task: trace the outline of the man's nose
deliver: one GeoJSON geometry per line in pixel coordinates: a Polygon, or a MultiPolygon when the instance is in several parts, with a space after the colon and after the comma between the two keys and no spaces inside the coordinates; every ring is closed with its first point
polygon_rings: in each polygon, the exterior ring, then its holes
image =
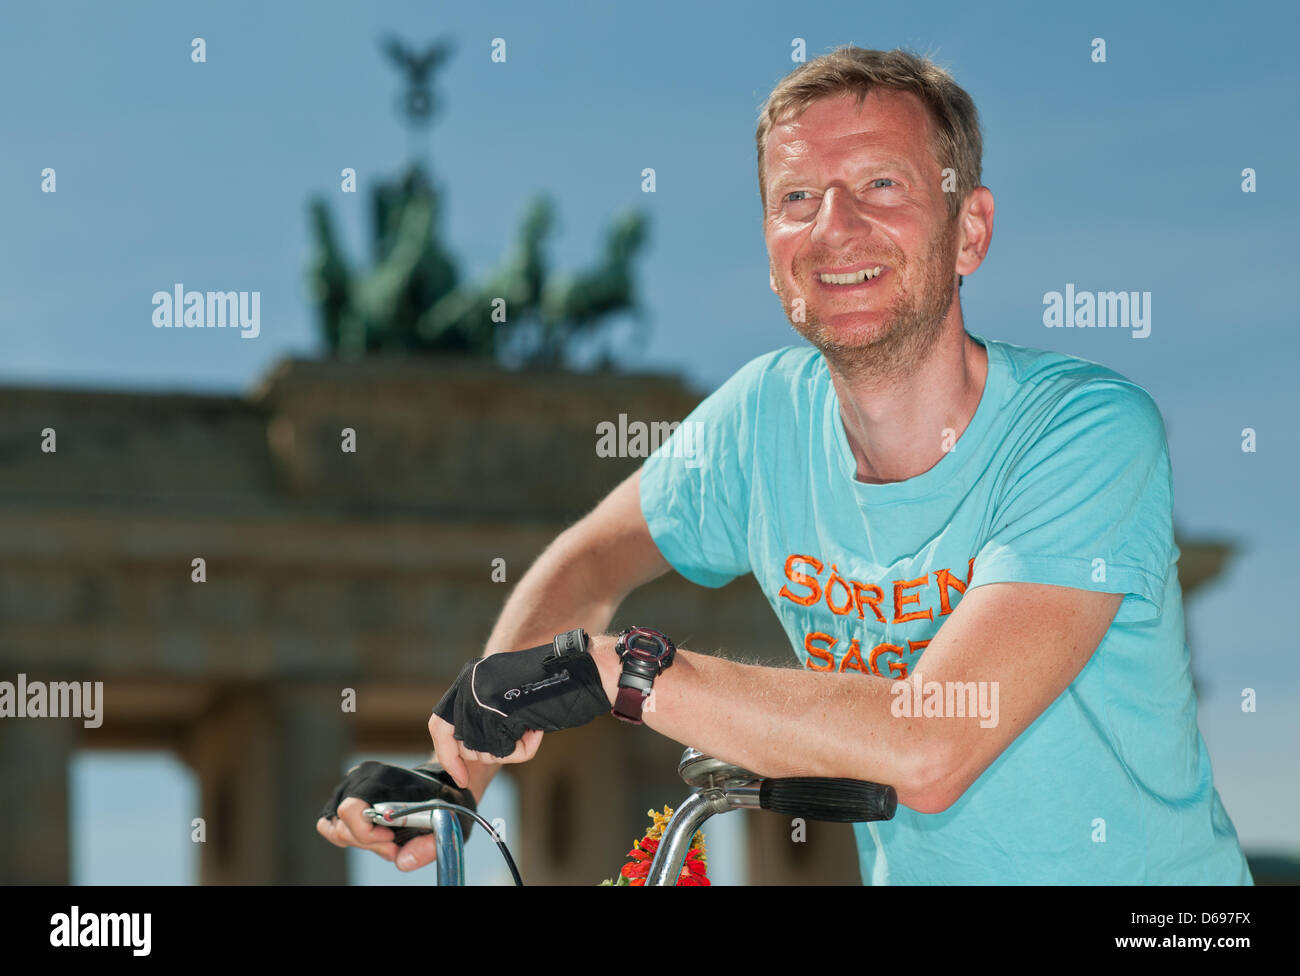
{"type": "Polygon", "coordinates": [[[838,248],[855,239],[869,235],[872,229],[871,224],[859,207],[859,202],[847,188],[835,186],[827,189],[822,200],[813,230],[813,237],[828,247],[838,248]]]}

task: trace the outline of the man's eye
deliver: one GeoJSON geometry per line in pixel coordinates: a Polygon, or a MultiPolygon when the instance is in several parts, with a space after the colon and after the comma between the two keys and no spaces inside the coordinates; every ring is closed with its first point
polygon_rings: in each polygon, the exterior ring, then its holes
{"type": "Polygon", "coordinates": [[[879,178],[871,181],[872,188],[878,188],[880,184],[896,185],[892,179],[886,178],[879,178]]]}
{"type": "Polygon", "coordinates": [[[791,198],[797,194],[802,193],[806,194],[810,191],[793,191],[785,196],[785,202],[803,202],[798,200],[792,200],[791,198]]]}

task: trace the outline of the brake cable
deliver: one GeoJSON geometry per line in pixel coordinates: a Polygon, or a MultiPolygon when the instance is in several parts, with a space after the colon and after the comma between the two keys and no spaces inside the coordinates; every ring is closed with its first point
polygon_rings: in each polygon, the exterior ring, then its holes
{"type": "Polygon", "coordinates": [[[442,800],[432,800],[403,806],[398,810],[385,811],[384,819],[389,820],[407,816],[414,813],[437,809],[446,809],[466,814],[483,827],[496,844],[503,856],[512,875],[516,886],[525,886],[516,865],[508,849],[493,827],[479,813],[462,805],[442,800]]]}

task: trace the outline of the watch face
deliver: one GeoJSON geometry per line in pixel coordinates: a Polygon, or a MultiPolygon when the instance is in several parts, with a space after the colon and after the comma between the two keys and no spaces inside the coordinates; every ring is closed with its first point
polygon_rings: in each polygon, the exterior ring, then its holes
{"type": "Polygon", "coordinates": [[[629,655],[636,659],[652,663],[658,663],[668,656],[668,647],[662,638],[640,629],[633,629],[626,637],[625,646],[629,655]]]}

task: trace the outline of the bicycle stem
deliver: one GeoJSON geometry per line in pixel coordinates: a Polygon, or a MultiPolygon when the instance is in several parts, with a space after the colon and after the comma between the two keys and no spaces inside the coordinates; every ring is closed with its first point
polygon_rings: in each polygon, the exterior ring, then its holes
{"type": "Polygon", "coordinates": [[[434,830],[437,878],[437,885],[442,886],[464,886],[463,836],[458,816],[453,811],[445,809],[433,809],[431,818],[434,830]]]}
{"type": "Polygon", "coordinates": [[[751,788],[724,789],[716,787],[708,787],[695,791],[677,809],[664,830],[645,882],[646,886],[671,886],[676,885],[695,834],[706,821],[716,814],[740,808],[760,809],[760,790],[751,788]]]}

